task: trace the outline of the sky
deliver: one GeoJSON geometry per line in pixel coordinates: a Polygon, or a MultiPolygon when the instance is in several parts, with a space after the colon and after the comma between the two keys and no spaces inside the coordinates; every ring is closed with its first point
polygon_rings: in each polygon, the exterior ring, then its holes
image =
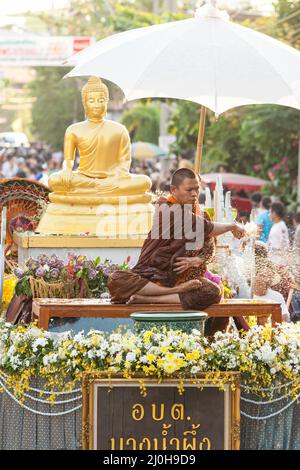
{"type": "MultiPolygon", "coordinates": [[[[0,2],[0,16],[17,13],[21,13],[25,11],[38,11],[54,8],[58,8],[64,6],[69,0],[10,0],[6,1],[2,0],[0,2]]],[[[265,11],[270,11],[272,7],[273,0],[252,0],[253,6],[258,9],[265,11]]],[[[242,3],[238,0],[228,0],[226,4],[233,4],[235,7],[242,3]]],[[[224,4],[224,0],[220,1],[224,4]]]]}

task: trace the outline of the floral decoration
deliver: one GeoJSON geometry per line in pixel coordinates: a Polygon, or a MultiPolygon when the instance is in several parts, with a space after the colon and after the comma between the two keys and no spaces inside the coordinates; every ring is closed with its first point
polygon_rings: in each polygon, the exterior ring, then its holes
{"type": "MultiPolygon", "coordinates": [[[[202,337],[197,329],[190,334],[166,329],[154,329],[136,334],[129,330],[107,333],[93,329],[86,335],[82,332],[74,335],[69,332],[55,334],[39,329],[33,324],[26,326],[17,326],[1,321],[0,326],[0,375],[4,373],[8,378],[8,382],[17,397],[22,398],[29,386],[30,378],[38,376],[45,379],[46,386],[51,389],[71,390],[85,372],[98,371],[113,375],[117,374],[129,379],[134,376],[154,377],[161,381],[166,377],[178,377],[179,391],[183,391],[184,378],[196,378],[201,372],[210,380],[213,372],[216,378],[220,372],[240,372],[244,383],[251,387],[251,392],[267,397],[269,392],[261,389],[272,389],[274,382],[289,383],[286,394],[290,396],[298,396],[300,387],[300,325],[284,323],[275,328],[259,326],[254,327],[240,336],[237,332],[224,333],[218,332],[211,338],[202,337]]],[[[228,380],[233,388],[232,374],[228,374],[228,380]]],[[[223,379],[223,386],[226,381],[226,374],[223,379]]],[[[52,399],[56,396],[53,390],[52,399]]]]}
{"type": "Polygon", "coordinates": [[[128,264],[130,260],[130,256],[122,265],[115,264],[106,258],[103,263],[99,257],[94,260],[88,259],[86,256],[69,253],[67,263],[65,263],[54,254],[50,256],[43,254],[39,255],[37,259],[30,257],[25,264],[25,269],[17,267],[14,272],[18,280],[15,291],[16,295],[24,294],[28,297],[32,297],[32,292],[30,282],[30,278],[37,280],[42,280],[49,284],[55,284],[62,282],[69,287],[69,293],[68,297],[90,297],[99,298],[103,293],[107,292],[107,280],[109,275],[115,270],[120,269],[125,270],[129,268],[128,264]]]}

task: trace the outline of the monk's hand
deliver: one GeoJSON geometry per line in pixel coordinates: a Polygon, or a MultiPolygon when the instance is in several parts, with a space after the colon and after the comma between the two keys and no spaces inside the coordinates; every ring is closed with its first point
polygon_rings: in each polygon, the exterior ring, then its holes
{"type": "Polygon", "coordinates": [[[177,257],[176,260],[174,264],[174,269],[172,270],[178,274],[180,274],[188,269],[192,267],[197,267],[204,262],[203,261],[200,257],[177,257]]]}
{"type": "Polygon", "coordinates": [[[68,188],[70,187],[72,176],[72,169],[68,167],[67,167],[62,171],[61,175],[62,181],[65,187],[68,188]]]}
{"type": "Polygon", "coordinates": [[[240,224],[236,223],[234,223],[231,231],[234,237],[238,239],[245,237],[246,233],[244,226],[240,224]]]}

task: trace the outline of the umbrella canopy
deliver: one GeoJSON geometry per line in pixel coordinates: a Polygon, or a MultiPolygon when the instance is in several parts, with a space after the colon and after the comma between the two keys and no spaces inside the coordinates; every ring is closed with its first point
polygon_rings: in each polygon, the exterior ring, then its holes
{"type": "Polygon", "coordinates": [[[211,173],[207,174],[203,174],[201,175],[203,182],[207,183],[213,189],[214,189],[218,176],[220,176],[222,180],[223,185],[229,190],[236,189],[234,190],[241,191],[239,190],[251,191],[260,190],[263,185],[268,183],[268,181],[255,177],[246,175],[230,173],[211,173]]]}
{"type": "Polygon", "coordinates": [[[188,100],[199,103],[219,114],[227,110],[242,105],[269,103],[290,106],[300,110],[300,52],[268,36],[229,21],[228,15],[209,4],[197,10],[194,18],[130,30],[109,37],[98,42],[70,59],[76,64],[67,77],[98,75],[119,85],[123,91],[127,100],[131,100],[148,97],[164,97],[188,100]]]}
{"type": "Polygon", "coordinates": [[[131,151],[132,157],[138,160],[143,160],[152,159],[156,157],[159,157],[166,156],[166,152],[158,146],[151,143],[145,142],[138,142],[131,144],[131,151]]]}

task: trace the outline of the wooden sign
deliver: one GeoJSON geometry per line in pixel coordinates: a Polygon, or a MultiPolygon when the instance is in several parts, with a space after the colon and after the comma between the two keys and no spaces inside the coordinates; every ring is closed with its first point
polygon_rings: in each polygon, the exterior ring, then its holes
{"type": "Polygon", "coordinates": [[[147,396],[142,396],[140,392],[141,383],[138,379],[102,378],[92,373],[84,375],[83,384],[83,448],[93,450],[208,450],[239,449],[239,427],[240,415],[239,402],[240,398],[239,383],[239,374],[234,374],[236,388],[233,392],[228,384],[223,392],[219,388],[219,378],[216,383],[204,382],[203,378],[197,379],[197,384],[192,380],[188,379],[184,381],[184,391],[181,396],[178,391],[178,380],[165,379],[162,383],[150,379],[142,378],[147,390],[147,396]]]}

